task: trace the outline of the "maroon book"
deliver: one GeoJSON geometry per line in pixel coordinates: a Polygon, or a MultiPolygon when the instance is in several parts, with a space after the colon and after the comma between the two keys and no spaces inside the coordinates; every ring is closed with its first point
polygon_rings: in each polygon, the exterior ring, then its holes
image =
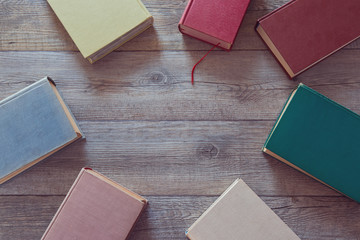
{"type": "Polygon", "coordinates": [[[233,44],[241,23],[244,16],[250,0],[189,0],[188,4],[179,23],[179,29],[181,33],[191,36],[209,43],[215,45],[219,44],[219,47],[230,50],[233,44]]]}
{"type": "Polygon", "coordinates": [[[142,212],[147,204],[147,200],[142,197],[100,174],[88,168],[83,168],[74,183],[44,234],[41,240],[65,240],[69,239],[84,240],[125,240],[142,212]]]}
{"type": "Polygon", "coordinates": [[[258,20],[256,28],[257,31],[289,76],[292,78],[306,70],[333,53],[355,40],[360,36],[360,0],[294,0],[271,13],[258,20]]]}

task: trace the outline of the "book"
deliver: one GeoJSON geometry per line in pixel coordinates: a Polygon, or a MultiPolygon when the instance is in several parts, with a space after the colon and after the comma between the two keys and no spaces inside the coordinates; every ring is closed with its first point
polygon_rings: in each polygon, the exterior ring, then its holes
{"type": "Polygon", "coordinates": [[[1,184],[18,174],[73,142],[84,137],[74,117],[58,91],[54,82],[48,76],[34,83],[20,91],[0,101],[0,126],[1,130],[0,139],[0,184],[1,184]]]}
{"type": "Polygon", "coordinates": [[[147,200],[139,195],[131,191],[90,168],[83,168],[76,179],[58,210],[46,230],[41,239],[44,240],[82,239],[87,240],[111,240],[115,239],[120,240],[125,240],[129,234],[137,220],[147,204],[147,200]]]}
{"type": "Polygon", "coordinates": [[[263,147],[263,151],[268,154],[304,173],[347,196],[359,202],[360,202],[360,164],[358,151],[360,140],[360,116],[303,84],[299,84],[299,86],[292,92],[268,137],[263,147]]]}
{"type": "Polygon", "coordinates": [[[299,240],[296,234],[269,208],[243,180],[237,178],[225,191],[200,217],[186,232],[186,236],[191,240],[220,240],[218,239],[235,240],[243,239],[252,240],[299,240]]]}
{"type": "Polygon", "coordinates": [[[189,1],[178,25],[180,32],[182,33],[209,43],[213,45],[217,45],[223,49],[230,50],[235,40],[238,31],[250,1],[251,0],[214,0],[210,1],[206,0],[189,0],[189,1]]]}
{"type": "Polygon", "coordinates": [[[123,44],[149,28],[153,22],[153,18],[146,8],[140,0],[104,0],[100,1],[96,0],[48,0],[49,4],[84,57],[91,63],[95,62],[111,52],[123,44]]]}
{"type": "Polygon", "coordinates": [[[360,34],[360,1],[356,0],[339,1],[337,0],[328,0],[325,2],[322,0],[294,0],[258,20],[256,29],[260,36],[291,79],[358,38],[360,34]]]}

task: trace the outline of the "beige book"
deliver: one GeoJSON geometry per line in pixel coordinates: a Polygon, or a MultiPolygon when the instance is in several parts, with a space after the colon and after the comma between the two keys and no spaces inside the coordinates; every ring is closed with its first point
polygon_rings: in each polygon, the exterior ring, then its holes
{"type": "Polygon", "coordinates": [[[300,239],[246,184],[243,180],[237,179],[200,217],[188,230],[186,234],[189,239],[194,240],[238,240],[242,239],[247,240],[298,240],[300,239]]]}
{"type": "Polygon", "coordinates": [[[144,31],[151,26],[153,22],[153,18],[140,0],[48,0],[48,2],[80,51],[82,55],[92,63],[98,60],[114,50],[126,42],[144,31]]]}

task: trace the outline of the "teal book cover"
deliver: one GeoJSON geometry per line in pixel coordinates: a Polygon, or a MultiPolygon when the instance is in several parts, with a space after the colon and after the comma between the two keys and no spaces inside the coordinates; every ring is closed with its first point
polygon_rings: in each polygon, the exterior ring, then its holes
{"type": "Polygon", "coordinates": [[[0,101],[0,126],[1,130],[0,139],[0,184],[6,181],[40,161],[78,139],[83,138],[83,135],[73,115],[63,100],[54,83],[50,78],[44,78],[22,90],[0,101]]]}
{"type": "Polygon", "coordinates": [[[360,141],[360,116],[303,84],[301,84],[291,94],[264,145],[263,151],[295,168],[343,194],[359,202],[360,202],[360,156],[358,152],[360,141]]]}

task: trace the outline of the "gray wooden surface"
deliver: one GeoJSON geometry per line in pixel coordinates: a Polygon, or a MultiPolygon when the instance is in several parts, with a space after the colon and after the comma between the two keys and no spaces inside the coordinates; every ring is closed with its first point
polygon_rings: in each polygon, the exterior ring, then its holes
{"type": "Polygon", "coordinates": [[[150,203],[131,235],[130,240],[175,239],[185,240],[184,232],[236,178],[240,177],[303,239],[360,239],[360,205],[278,161],[262,153],[261,148],[289,93],[300,81],[360,114],[360,41],[356,41],[293,80],[288,78],[254,31],[256,19],[284,4],[287,0],[252,0],[232,51],[215,50],[196,69],[194,87],[190,82],[191,68],[212,46],[178,33],[177,24],[186,5],[187,0],[145,0],[144,3],[156,19],[153,27],[92,66],[83,58],[55,15],[44,0],[0,0],[0,95],[1,99],[47,75],[54,79],[87,137],[86,141],[78,142],[59,152],[6,183],[0,186],[0,239],[39,239],[56,211],[81,168],[85,166],[91,167],[149,199],[150,203]]]}

